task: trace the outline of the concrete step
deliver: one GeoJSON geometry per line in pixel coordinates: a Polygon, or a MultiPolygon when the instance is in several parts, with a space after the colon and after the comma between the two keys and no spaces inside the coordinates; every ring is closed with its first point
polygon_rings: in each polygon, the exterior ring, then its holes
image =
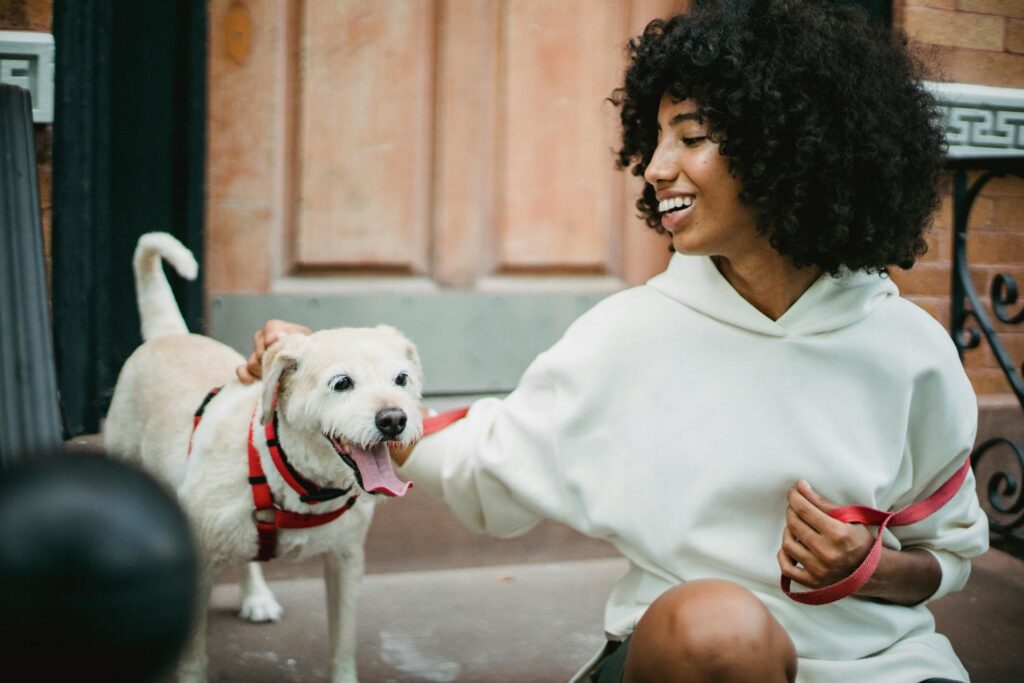
{"type": "MultiPolygon", "coordinates": [[[[362,683],[407,683],[428,681],[525,682],[566,681],[603,643],[601,624],[604,600],[612,584],[627,569],[624,559],[601,559],[377,574],[367,575],[362,583],[358,627],[358,668],[362,683]]],[[[220,584],[214,590],[209,626],[210,680],[254,683],[288,681],[328,681],[329,661],[323,580],[310,577],[275,581],[270,584],[286,613],[281,623],[249,624],[236,617],[240,591],[236,584],[220,584]]]]}
{"type": "MultiPolygon", "coordinates": [[[[569,561],[371,574],[363,580],[358,625],[358,666],[363,683],[406,683],[430,681],[501,683],[564,681],[602,644],[602,609],[608,590],[628,566],[622,558],[569,561]]],[[[209,646],[212,681],[327,681],[329,649],[326,639],[326,613],[322,579],[310,576],[276,580],[270,584],[286,611],[282,623],[252,625],[237,618],[239,587],[226,582],[215,587],[210,618],[209,646]]],[[[1024,667],[1024,563],[996,550],[978,559],[966,590],[931,604],[939,629],[949,637],[976,683],[1019,683],[1024,667]]]]}

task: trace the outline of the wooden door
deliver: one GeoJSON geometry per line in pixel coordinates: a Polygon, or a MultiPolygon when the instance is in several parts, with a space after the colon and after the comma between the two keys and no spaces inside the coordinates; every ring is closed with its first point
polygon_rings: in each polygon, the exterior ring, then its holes
{"type": "Polygon", "coordinates": [[[216,0],[211,6],[208,278],[213,334],[243,348],[251,332],[267,317],[285,317],[317,327],[390,323],[404,330],[421,348],[432,393],[466,393],[510,390],[527,363],[557,338],[574,317],[611,292],[642,282],[665,266],[669,244],[634,217],[638,180],[614,169],[617,111],[606,99],[622,78],[625,42],[652,18],[669,13],[679,2],[660,0],[594,2],[590,0],[261,0],[216,0]]]}

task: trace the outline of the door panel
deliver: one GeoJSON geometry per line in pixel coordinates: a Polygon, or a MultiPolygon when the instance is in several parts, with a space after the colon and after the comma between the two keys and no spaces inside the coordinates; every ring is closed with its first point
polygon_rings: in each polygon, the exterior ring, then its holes
{"type": "Polygon", "coordinates": [[[430,225],[429,203],[433,91],[434,3],[411,0],[391,0],[385,3],[348,0],[341,2],[305,2],[302,7],[297,82],[301,102],[297,136],[299,188],[295,210],[296,266],[388,267],[411,273],[424,273],[427,268],[427,248],[430,225]]]}
{"type": "Polygon", "coordinates": [[[605,101],[619,77],[620,47],[625,37],[620,4],[578,0],[546,3],[517,0],[504,3],[502,78],[504,89],[499,153],[503,170],[499,194],[498,268],[507,272],[535,269],[578,271],[600,274],[617,273],[619,210],[622,192],[621,176],[615,172],[609,152],[613,130],[612,107],[605,101]]]}

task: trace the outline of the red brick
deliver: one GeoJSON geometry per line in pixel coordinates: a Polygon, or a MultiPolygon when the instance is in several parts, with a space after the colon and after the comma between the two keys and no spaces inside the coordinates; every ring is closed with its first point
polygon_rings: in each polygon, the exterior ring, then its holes
{"type": "MultiPolygon", "coordinates": [[[[983,230],[991,227],[995,203],[993,199],[985,196],[983,192],[975,198],[968,216],[968,230],[983,230]]],[[[952,229],[953,219],[953,199],[951,195],[944,195],[940,207],[936,213],[934,226],[944,229],[952,229]]]]}
{"type": "MultiPolygon", "coordinates": [[[[981,197],[1024,197],[1024,179],[1013,176],[992,177],[984,186],[980,193],[981,197]]],[[[972,183],[974,178],[979,176],[980,172],[969,175],[969,179],[972,183]]]]}
{"type": "Polygon", "coordinates": [[[957,0],[957,5],[959,9],[965,12],[974,12],[992,15],[1024,17],[1024,3],[1019,0],[957,0]]]}
{"type": "MultiPolygon", "coordinates": [[[[998,338],[1008,356],[1012,366],[1019,369],[1024,361],[1024,329],[1017,332],[1010,332],[999,334],[998,338]]],[[[989,367],[998,368],[1000,367],[991,346],[984,340],[981,345],[985,359],[983,364],[989,367]]]]}
{"type": "Polygon", "coordinates": [[[1024,20],[1010,19],[1007,23],[1005,41],[1005,46],[1008,51],[1018,53],[1024,53],[1024,20]]]}
{"type": "Polygon", "coordinates": [[[1024,229],[1024,197],[1000,197],[994,201],[994,211],[992,219],[992,225],[993,229],[1005,230],[1020,230],[1024,229]]]}
{"type": "Polygon", "coordinates": [[[1001,370],[990,368],[978,368],[972,369],[968,368],[968,376],[974,388],[976,394],[981,395],[1006,394],[1012,393],[1012,389],[1001,370]]]}
{"type": "Polygon", "coordinates": [[[928,245],[928,250],[918,261],[918,263],[942,263],[950,261],[951,245],[951,233],[947,230],[931,230],[924,236],[928,245]]]}
{"type": "Polygon", "coordinates": [[[52,24],[52,0],[5,0],[0,3],[0,28],[17,30],[50,31],[52,24]]]}
{"type": "Polygon", "coordinates": [[[922,57],[933,72],[931,78],[946,81],[1019,88],[1024,84],[1024,55],[944,46],[937,46],[930,49],[918,51],[924,53],[922,57]]]}
{"type": "Polygon", "coordinates": [[[985,232],[981,231],[973,232],[968,231],[967,244],[969,262],[975,264],[1024,264],[1024,233],[1010,232],[985,232]]]}
{"type": "Polygon", "coordinates": [[[908,297],[926,296],[930,297],[948,295],[951,288],[950,269],[948,264],[939,264],[923,263],[907,271],[896,269],[891,270],[891,277],[900,290],[901,294],[908,297]]]}
{"type": "Polygon", "coordinates": [[[1005,21],[1002,17],[977,14],[973,14],[921,7],[909,7],[904,10],[903,21],[904,30],[912,40],[930,44],[1001,52],[1004,48],[1005,28],[1005,21]]]}

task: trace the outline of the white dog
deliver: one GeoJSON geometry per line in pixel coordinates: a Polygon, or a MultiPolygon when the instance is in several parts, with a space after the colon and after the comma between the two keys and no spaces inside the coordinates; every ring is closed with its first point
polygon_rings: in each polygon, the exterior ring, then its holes
{"type": "MultiPolygon", "coordinates": [[[[107,450],[137,462],[175,489],[191,520],[204,563],[197,624],[179,669],[180,680],[205,680],[205,613],[213,576],[222,567],[271,556],[292,560],[324,555],[333,682],[355,681],[356,601],[364,564],[363,544],[378,495],[403,495],[409,485],[397,480],[390,462],[388,442],[410,443],[422,434],[419,406],[423,372],[414,346],[393,328],[334,329],[307,335],[288,335],[268,349],[263,360],[263,382],[245,387],[234,378],[234,368],[245,361],[237,352],[211,339],[189,334],[161,269],[161,257],[186,278],[194,278],[198,267],[191,253],[168,233],[152,233],[142,236],[133,257],[144,344],[132,354],[121,371],[103,432],[107,450]]],[[[282,612],[255,562],[246,571],[241,615],[254,621],[277,620],[282,612]]]]}

